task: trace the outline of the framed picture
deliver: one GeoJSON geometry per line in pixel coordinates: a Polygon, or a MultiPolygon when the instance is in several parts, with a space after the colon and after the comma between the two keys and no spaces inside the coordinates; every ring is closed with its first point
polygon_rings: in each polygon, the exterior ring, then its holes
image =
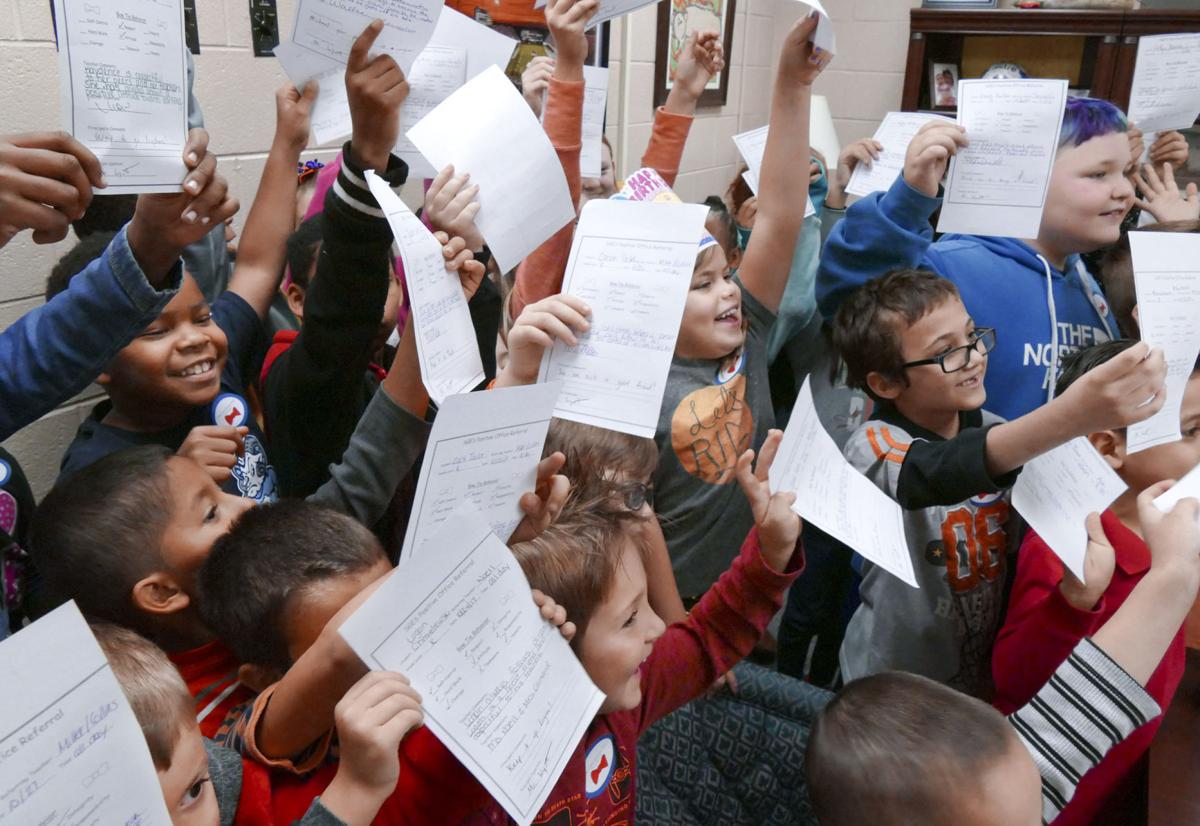
{"type": "Polygon", "coordinates": [[[663,105],[671,88],[679,56],[694,31],[720,31],[724,46],[726,69],[713,77],[699,99],[699,106],[718,106],[726,104],[728,91],[735,7],[735,0],[662,0],[658,5],[654,106],[663,105]]]}
{"type": "Polygon", "coordinates": [[[959,69],[956,64],[948,63],[932,63],[930,70],[930,99],[932,108],[938,109],[957,108],[957,85],[959,78],[959,69]]]}

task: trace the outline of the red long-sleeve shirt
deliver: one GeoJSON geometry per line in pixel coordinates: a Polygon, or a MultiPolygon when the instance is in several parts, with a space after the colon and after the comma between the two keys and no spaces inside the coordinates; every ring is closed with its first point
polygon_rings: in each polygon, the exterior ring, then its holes
{"type": "MultiPolygon", "coordinates": [[[[1111,583],[1093,611],[1077,611],[1066,601],[1058,587],[1063,575],[1063,564],[1036,533],[1029,532],[1018,556],[1017,571],[1006,620],[993,648],[993,673],[996,690],[994,702],[999,711],[1009,715],[1031,699],[1083,638],[1091,635],[1115,613],[1150,566],[1150,553],[1146,543],[1109,511],[1102,514],[1102,526],[1115,551],[1116,564],[1111,583]]],[[[1123,822],[1123,804],[1136,798],[1137,771],[1162,720],[1161,716],[1134,731],[1126,740],[1115,747],[1097,767],[1084,776],[1073,799],[1054,822],[1058,826],[1123,822]]],[[[1182,678],[1186,659],[1182,627],[1145,687],[1147,692],[1165,712],[1182,678]]]]}

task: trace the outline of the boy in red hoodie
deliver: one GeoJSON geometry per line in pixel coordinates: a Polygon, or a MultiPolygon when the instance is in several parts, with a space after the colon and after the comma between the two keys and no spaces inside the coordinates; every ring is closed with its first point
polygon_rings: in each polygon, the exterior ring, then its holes
{"type": "MultiPolygon", "coordinates": [[[[1150,552],[1142,536],[1136,503],[1138,494],[1163,479],[1180,479],[1200,461],[1200,373],[1196,371],[1186,385],[1180,414],[1183,439],[1129,454],[1124,430],[1106,430],[1090,434],[1088,439],[1129,487],[1102,516],[1089,516],[1091,529],[1098,520],[1111,547],[1090,542],[1085,563],[1086,585],[1076,579],[1036,533],[1029,532],[1018,556],[1018,566],[1005,623],[992,651],[996,708],[1008,715],[1029,701],[1080,641],[1102,626],[1117,610],[1150,567],[1150,552]]],[[[1075,797],[1056,820],[1055,824],[1126,824],[1145,817],[1148,749],[1161,721],[1160,717],[1136,730],[1081,781],[1075,797]]],[[[1145,688],[1166,713],[1186,666],[1182,626],[1145,688]]],[[[1086,372],[1137,343],[1133,339],[1096,345],[1067,358],[1055,392],[1057,396],[1086,372]]]]}

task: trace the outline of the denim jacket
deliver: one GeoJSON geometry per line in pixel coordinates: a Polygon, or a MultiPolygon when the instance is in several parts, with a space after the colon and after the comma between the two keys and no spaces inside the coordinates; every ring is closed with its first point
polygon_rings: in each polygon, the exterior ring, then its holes
{"type": "Polygon", "coordinates": [[[176,263],[160,291],[151,286],[135,259],[122,228],[102,254],[71,280],[69,287],[42,306],[28,312],[0,334],[0,442],[86,388],[102,372],[115,355],[156,318],[178,290],[182,276],[182,264],[176,263]]]}

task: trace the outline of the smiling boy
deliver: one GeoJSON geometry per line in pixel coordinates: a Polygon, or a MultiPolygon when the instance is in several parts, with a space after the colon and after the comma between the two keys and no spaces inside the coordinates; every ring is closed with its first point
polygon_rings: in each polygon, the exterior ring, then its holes
{"type": "Polygon", "coordinates": [[[889,670],[910,671],[978,696],[990,694],[990,652],[1001,614],[1007,559],[1010,547],[1008,490],[1024,462],[1072,438],[1090,433],[1089,422],[1138,422],[1162,406],[1163,355],[1141,343],[1083,377],[1061,397],[1010,423],[980,409],[988,399],[984,384],[997,332],[975,324],[952,282],[923,270],[898,270],[866,284],[846,299],[833,324],[833,340],[847,367],[851,384],[864,390],[878,402],[874,416],[850,437],[845,449],[847,460],[905,508],[905,531],[920,589],[913,589],[878,566],[862,562],[861,604],[848,625],[840,655],[845,681],[889,670]]]}
{"type": "Polygon", "coordinates": [[[918,266],[931,269],[956,284],[965,306],[979,325],[994,328],[998,334],[989,375],[990,411],[1012,420],[1051,398],[1060,355],[1120,336],[1106,299],[1078,256],[1117,242],[1122,220],[1134,202],[1134,190],[1124,174],[1131,161],[1125,114],[1110,103],[1090,98],[1068,98],[1038,238],[1024,239],[947,234],[934,243],[930,218],[941,205],[940,184],[950,158],[967,145],[970,136],[954,123],[931,123],[919,132],[908,147],[903,173],[886,193],[874,193],[852,206],[827,241],[817,279],[817,294],[821,315],[831,321],[850,291],[893,268],[918,266]]]}

